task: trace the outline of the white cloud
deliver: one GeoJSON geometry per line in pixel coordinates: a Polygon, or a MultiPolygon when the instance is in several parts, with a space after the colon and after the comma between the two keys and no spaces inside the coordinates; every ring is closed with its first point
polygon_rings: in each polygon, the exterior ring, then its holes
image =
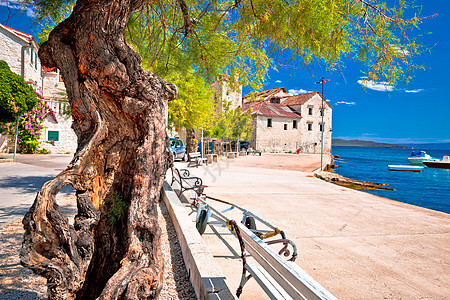
{"type": "Polygon", "coordinates": [[[282,81],[280,80],[276,80],[275,83],[282,83],[282,81]]]}
{"type": "Polygon", "coordinates": [[[417,89],[413,90],[405,90],[406,93],[418,93],[423,91],[425,89],[417,89]]]}
{"type": "Polygon", "coordinates": [[[410,53],[407,49],[403,49],[397,46],[393,47],[393,48],[396,52],[397,50],[397,53],[402,55],[405,56],[409,56],[410,54],[410,53]]]}
{"type": "Polygon", "coordinates": [[[370,89],[377,91],[389,92],[394,90],[393,86],[392,86],[385,82],[376,82],[371,80],[365,79],[361,79],[357,81],[360,84],[370,89]]]}
{"type": "Polygon", "coordinates": [[[339,101],[335,103],[337,104],[336,105],[342,104],[349,105],[357,105],[355,104],[357,103],[353,102],[339,101]]]}
{"type": "Polygon", "coordinates": [[[312,92],[313,91],[309,91],[299,88],[301,89],[289,89],[288,92],[292,95],[296,95],[308,93],[312,92]]]}
{"type": "Polygon", "coordinates": [[[0,6],[4,6],[10,9],[20,10],[25,12],[28,17],[34,17],[35,13],[31,6],[25,4],[20,1],[8,0],[0,0],[0,6]]]}

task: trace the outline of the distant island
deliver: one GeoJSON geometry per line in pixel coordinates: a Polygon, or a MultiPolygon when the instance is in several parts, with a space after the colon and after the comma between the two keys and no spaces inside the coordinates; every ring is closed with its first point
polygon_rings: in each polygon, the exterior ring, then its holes
{"type": "Polygon", "coordinates": [[[386,148],[405,149],[412,149],[412,147],[401,145],[385,143],[380,143],[371,141],[357,140],[332,139],[332,147],[340,147],[344,146],[349,147],[358,147],[379,148],[386,148]]]}

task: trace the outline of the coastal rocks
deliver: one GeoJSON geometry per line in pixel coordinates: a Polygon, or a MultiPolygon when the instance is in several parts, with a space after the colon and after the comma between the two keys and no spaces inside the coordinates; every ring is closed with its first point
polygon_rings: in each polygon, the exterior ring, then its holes
{"type": "Polygon", "coordinates": [[[395,190],[395,189],[387,187],[387,184],[376,183],[350,179],[334,173],[323,171],[318,171],[313,174],[318,178],[323,180],[329,182],[346,187],[360,190],[363,189],[367,189],[388,190],[395,190]]]}

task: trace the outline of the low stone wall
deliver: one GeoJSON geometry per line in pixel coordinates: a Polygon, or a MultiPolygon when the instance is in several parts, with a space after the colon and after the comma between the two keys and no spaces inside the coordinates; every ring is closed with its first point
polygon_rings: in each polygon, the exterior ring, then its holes
{"type": "Polygon", "coordinates": [[[226,300],[235,298],[228,287],[226,279],[221,269],[214,258],[209,251],[201,236],[196,229],[191,219],[186,212],[186,209],[168,183],[164,181],[162,196],[173,222],[180,244],[185,264],[188,271],[189,278],[193,286],[198,299],[221,299],[226,300]]]}

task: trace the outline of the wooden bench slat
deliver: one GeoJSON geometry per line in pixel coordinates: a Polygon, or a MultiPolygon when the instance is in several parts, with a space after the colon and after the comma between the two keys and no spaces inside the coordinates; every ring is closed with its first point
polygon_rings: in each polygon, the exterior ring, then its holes
{"type": "MultiPolygon", "coordinates": [[[[290,284],[288,280],[283,275],[278,272],[274,266],[270,263],[268,261],[263,255],[260,251],[255,250],[255,248],[247,243],[246,245],[246,249],[249,253],[266,271],[275,281],[279,283],[284,290],[294,299],[301,299],[305,300],[312,299],[318,299],[316,298],[306,298],[303,294],[290,284]]],[[[244,237],[243,235],[244,240],[246,240],[244,237]]]]}
{"type": "Polygon", "coordinates": [[[268,296],[272,299],[277,300],[279,299],[292,300],[293,298],[289,296],[273,277],[268,274],[266,270],[262,267],[254,266],[250,264],[246,264],[247,270],[251,273],[253,277],[264,290],[268,296]]]}
{"type": "Polygon", "coordinates": [[[335,300],[336,298],[296,264],[291,264],[282,258],[265,243],[241,223],[236,223],[240,230],[248,251],[266,270],[271,276],[281,284],[283,281],[287,281],[290,285],[283,285],[287,292],[295,299],[331,299],[335,300]]]}

